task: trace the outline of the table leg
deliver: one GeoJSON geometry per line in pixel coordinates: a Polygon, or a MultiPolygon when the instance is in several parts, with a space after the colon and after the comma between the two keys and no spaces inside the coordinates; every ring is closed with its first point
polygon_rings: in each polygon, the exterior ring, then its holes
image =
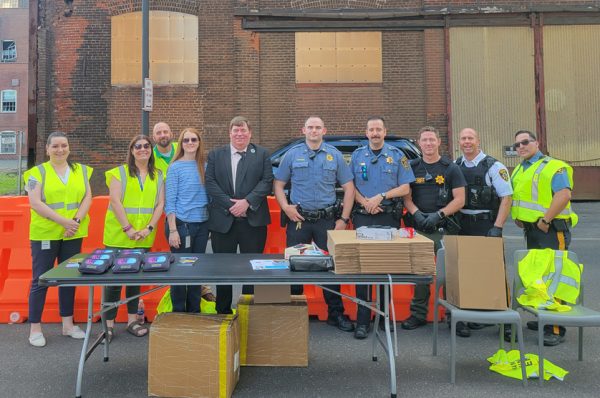
{"type": "Polygon", "coordinates": [[[94,290],[95,286],[88,286],[89,291],[88,296],[88,317],[86,331],[79,362],[76,386],[76,398],[81,398],[82,395],[81,392],[83,373],[86,356],[87,347],[89,342],[92,327],[93,313],[93,304],[94,290]]]}
{"type": "Polygon", "coordinates": [[[390,364],[391,398],[396,398],[397,394],[396,376],[395,363],[395,358],[391,336],[390,325],[389,321],[390,319],[389,303],[390,299],[390,287],[387,283],[384,286],[384,298],[385,318],[384,316],[385,324],[385,330],[389,363],[390,364]]]}
{"type": "MultiPolygon", "coordinates": [[[[109,358],[109,347],[108,330],[106,320],[106,312],[102,312],[101,317],[101,323],[103,332],[104,342],[104,356],[103,360],[104,362],[108,362],[109,358]]],[[[105,299],[104,288],[102,288],[101,301],[101,310],[104,310],[104,305],[105,299]]],[[[99,338],[102,339],[102,337],[99,338]]]]}
{"type": "MultiPolygon", "coordinates": [[[[375,310],[375,317],[373,326],[372,341],[372,360],[377,362],[378,358],[376,352],[376,348],[378,340],[377,340],[379,332],[379,323],[381,315],[375,310]]],[[[376,285],[376,308],[379,309],[380,307],[380,301],[381,299],[379,291],[379,285],[376,285]]]]}

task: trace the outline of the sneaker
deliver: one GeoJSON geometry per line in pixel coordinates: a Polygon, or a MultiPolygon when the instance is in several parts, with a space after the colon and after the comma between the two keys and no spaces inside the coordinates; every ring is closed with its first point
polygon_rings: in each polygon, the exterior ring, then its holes
{"type": "Polygon", "coordinates": [[[457,322],[456,325],[456,334],[457,336],[467,338],[471,336],[471,332],[470,330],[464,322],[457,322]]]}
{"type": "Polygon", "coordinates": [[[347,316],[343,315],[339,315],[333,316],[329,316],[326,323],[332,326],[335,326],[342,331],[351,332],[354,330],[354,326],[347,316]]]}
{"type": "Polygon", "coordinates": [[[29,344],[35,347],[44,347],[46,344],[46,340],[42,332],[36,332],[38,333],[34,333],[29,336],[29,344]]]}
{"type": "Polygon", "coordinates": [[[418,328],[427,324],[427,321],[423,319],[416,318],[416,317],[412,315],[400,324],[403,329],[409,330],[413,330],[418,328]]]}
{"type": "Polygon", "coordinates": [[[543,342],[544,346],[555,346],[565,341],[565,337],[564,335],[556,334],[545,332],[543,338],[543,342]]]}
{"type": "Polygon", "coordinates": [[[537,321],[529,321],[525,324],[527,324],[527,328],[534,331],[538,331],[539,326],[537,321]]]}
{"type": "Polygon", "coordinates": [[[64,328],[62,332],[63,336],[68,336],[75,339],[83,339],[85,336],[85,332],[82,330],[77,326],[72,326],[74,327],[67,331],[64,328]]]}
{"type": "MultiPolygon", "coordinates": [[[[511,325],[505,325],[504,330],[504,340],[507,342],[511,342],[512,331],[511,330],[511,325]]],[[[515,336],[515,342],[518,342],[518,336],[515,336]]]]}
{"type": "Polygon", "coordinates": [[[468,322],[467,325],[468,328],[474,330],[479,330],[493,325],[490,324],[484,324],[472,322],[468,322]]]}
{"type": "Polygon", "coordinates": [[[367,338],[369,333],[369,327],[366,325],[357,325],[357,326],[354,332],[354,338],[357,339],[361,340],[367,338]]]}

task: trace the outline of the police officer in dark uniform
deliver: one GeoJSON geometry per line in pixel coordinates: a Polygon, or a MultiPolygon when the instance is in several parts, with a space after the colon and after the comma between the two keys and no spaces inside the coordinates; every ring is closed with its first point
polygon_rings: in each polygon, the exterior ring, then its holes
{"type": "MultiPolygon", "coordinates": [[[[286,231],[286,245],[289,247],[297,244],[314,242],[319,248],[327,250],[327,230],[344,229],[348,225],[354,199],[354,185],[352,181],[352,174],[340,151],[334,147],[323,142],[323,136],[327,131],[321,118],[317,116],[311,116],[306,121],[302,131],[306,138],[305,142],[292,147],[285,155],[275,173],[274,192],[280,206],[288,219],[286,231]],[[337,217],[339,210],[336,205],[336,182],[340,184],[344,192],[341,216],[337,217]],[[290,196],[290,204],[284,193],[285,185],[291,181],[290,196]]],[[[341,296],[323,289],[323,294],[328,307],[328,318],[327,323],[347,332],[354,331],[354,326],[345,314],[341,296]]],[[[324,287],[340,292],[340,285],[329,285],[324,287]]]]}
{"type": "MultiPolygon", "coordinates": [[[[352,155],[350,167],[354,176],[355,192],[355,202],[352,220],[355,227],[379,225],[399,228],[403,207],[401,197],[409,193],[410,189],[409,184],[415,180],[412,170],[406,157],[398,148],[385,143],[385,137],[387,132],[384,119],[380,117],[370,117],[367,122],[366,135],[369,141],[368,145],[356,149],[352,155]]],[[[371,314],[371,309],[359,305],[357,312],[357,322],[354,337],[362,340],[368,336],[371,314]]],[[[370,302],[370,285],[356,285],[356,297],[370,302]]],[[[383,297],[383,287],[380,286],[380,297],[383,297]]],[[[380,328],[385,320],[380,319],[380,328]]],[[[380,302],[380,307],[384,307],[385,303],[380,302]]]]}
{"type": "MultiPolygon", "coordinates": [[[[452,216],[464,206],[466,182],[458,166],[450,160],[440,155],[439,150],[441,143],[438,131],[434,127],[426,126],[421,129],[418,134],[418,142],[423,154],[423,159],[415,159],[410,162],[415,178],[415,182],[411,183],[411,193],[404,198],[404,202],[407,212],[406,225],[412,226],[420,233],[434,241],[434,250],[439,250],[442,236],[440,229],[444,230],[446,234],[456,234],[460,228],[452,216]]],[[[415,286],[414,296],[410,307],[412,315],[401,324],[403,329],[412,330],[426,324],[430,291],[430,286],[421,284],[415,286]]]]}
{"type": "MultiPolygon", "coordinates": [[[[456,214],[461,228],[458,235],[498,237],[502,237],[503,227],[510,211],[512,199],[512,189],[507,168],[491,156],[485,154],[480,148],[480,140],[477,132],[471,128],[464,128],[459,135],[459,145],[463,155],[456,160],[467,182],[465,206],[456,214]]],[[[471,334],[470,329],[480,329],[489,325],[475,323],[467,323],[468,328],[457,328],[457,335],[468,338],[471,334]]]]}

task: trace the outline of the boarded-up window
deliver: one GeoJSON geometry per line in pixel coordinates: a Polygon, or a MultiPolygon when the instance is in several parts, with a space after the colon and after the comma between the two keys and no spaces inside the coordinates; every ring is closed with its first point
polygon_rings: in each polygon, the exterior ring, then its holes
{"type": "Polygon", "coordinates": [[[545,26],[543,44],[544,64],[547,149],[551,156],[566,160],[575,166],[600,166],[600,142],[597,137],[600,124],[600,85],[599,81],[600,55],[600,25],[572,25],[570,26],[545,26]]]}
{"type": "Polygon", "coordinates": [[[296,83],[382,83],[382,55],[381,32],[297,32],[295,37],[296,73],[296,83]]]}
{"type": "MultiPolygon", "coordinates": [[[[175,12],[151,11],[150,16],[149,48],[150,66],[150,77],[155,84],[198,84],[198,20],[197,16],[175,12]]],[[[141,84],[141,75],[142,17],[141,12],[134,12],[111,17],[111,84],[115,85],[124,84],[141,84]]]]}
{"type": "Polygon", "coordinates": [[[520,159],[516,155],[507,158],[503,147],[513,145],[515,132],[521,129],[535,131],[536,123],[533,31],[528,27],[467,27],[450,29],[450,66],[453,142],[454,157],[460,155],[458,140],[460,130],[469,127],[479,131],[483,151],[510,166],[516,165],[520,159]]]}

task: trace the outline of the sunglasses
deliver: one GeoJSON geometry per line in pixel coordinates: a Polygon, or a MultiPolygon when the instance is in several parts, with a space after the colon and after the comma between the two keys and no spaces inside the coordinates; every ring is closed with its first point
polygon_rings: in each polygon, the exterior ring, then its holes
{"type": "Polygon", "coordinates": [[[198,142],[198,138],[197,137],[194,137],[190,138],[184,138],[183,137],[182,142],[188,144],[186,143],[192,142],[190,143],[194,143],[198,142]]]}
{"type": "Polygon", "coordinates": [[[527,139],[526,139],[519,142],[514,143],[513,147],[516,149],[520,147],[521,146],[526,146],[530,144],[531,142],[535,142],[535,140],[527,139]]]}
{"type": "Polygon", "coordinates": [[[135,150],[139,150],[143,148],[146,149],[152,148],[150,147],[152,146],[148,143],[143,143],[145,144],[134,144],[133,147],[135,150]]]}

